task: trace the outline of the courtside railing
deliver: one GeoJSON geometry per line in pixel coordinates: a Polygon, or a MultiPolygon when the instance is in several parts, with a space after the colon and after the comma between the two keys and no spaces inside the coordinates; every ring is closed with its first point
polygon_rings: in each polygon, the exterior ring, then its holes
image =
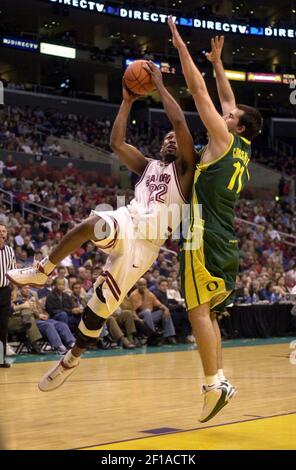
{"type": "Polygon", "coordinates": [[[31,201],[18,202],[13,194],[13,193],[7,191],[0,188],[0,195],[1,196],[0,201],[8,206],[10,211],[12,212],[14,211],[14,207],[19,206],[23,219],[25,216],[25,214],[29,213],[34,215],[45,219],[52,222],[62,222],[63,220],[62,214],[54,209],[45,206],[31,201]]]}

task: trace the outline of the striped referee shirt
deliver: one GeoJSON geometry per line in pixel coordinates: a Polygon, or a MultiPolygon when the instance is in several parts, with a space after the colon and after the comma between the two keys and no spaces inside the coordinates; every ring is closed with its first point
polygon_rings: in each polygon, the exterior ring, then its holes
{"type": "Polygon", "coordinates": [[[5,287],[9,285],[9,281],[6,277],[6,273],[10,270],[16,268],[16,261],[14,251],[11,247],[5,245],[2,249],[0,247],[0,288],[5,287]]]}

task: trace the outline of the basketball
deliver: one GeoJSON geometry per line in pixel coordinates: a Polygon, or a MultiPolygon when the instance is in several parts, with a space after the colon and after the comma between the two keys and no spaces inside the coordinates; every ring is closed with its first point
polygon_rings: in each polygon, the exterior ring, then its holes
{"type": "Polygon", "coordinates": [[[146,95],[151,92],[155,90],[155,86],[151,79],[151,75],[146,71],[144,67],[148,62],[144,60],[137,60],[129,65],[124,74],[124,82],[129,91],[135,94],[140,95],[146,95]]]}

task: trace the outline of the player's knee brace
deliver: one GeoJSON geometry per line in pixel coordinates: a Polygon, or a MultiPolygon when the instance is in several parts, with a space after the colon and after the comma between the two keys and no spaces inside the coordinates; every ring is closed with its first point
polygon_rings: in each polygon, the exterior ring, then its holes
{"type": "Polygon", "coordinates": [[[96,342],[100,334],[102,328],[106,320],[106,318],[100,316],[93,312],[88,305],[84,310],[78,329],[76,341],[76,345],[81,349],[85,349],[92,344],[96,342]]]}

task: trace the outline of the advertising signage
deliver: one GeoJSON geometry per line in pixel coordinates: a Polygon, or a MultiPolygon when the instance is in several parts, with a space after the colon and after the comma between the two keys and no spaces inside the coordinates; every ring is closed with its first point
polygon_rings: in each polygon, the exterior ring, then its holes
{"type": "MultiPolygon", "coordinates": [[[[292,39],[296,37],[296,31],[295,27],[286,28],[288,27],[259,26],[250,24],[227,21],[201,19],[197,17],[177,17],[171,14],[178,25],[199,30],[208,30],[222,33],[233,33],[242,35],[255,36],[292,39]]],[[[166,14],[155,11],[148,11],[140,9],[134,9],[126,7],[117,7],[106,2],[100,2],[85,0],[45,0],[49,3],[74,8],[78,10],[91,12],[95,14],[105,14],[118,17],[124,19],[128,19],[143,22],[158,24],[166,24],[168,17],[170,13],[166,14]]]]}

